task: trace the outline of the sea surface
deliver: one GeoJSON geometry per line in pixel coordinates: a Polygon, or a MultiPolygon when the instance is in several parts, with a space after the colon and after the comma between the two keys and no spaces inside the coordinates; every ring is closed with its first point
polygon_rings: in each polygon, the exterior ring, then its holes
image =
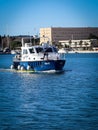
{"type": "Polygon", "coordinates": [[[13,55],[0,55],[0,130],[98,130],[98,54],[66,54],[66,64],[64,67],[64,72],[59,74],[53,73],[20,73],[12,71],[9,69],[12,62],[13,55]]]}

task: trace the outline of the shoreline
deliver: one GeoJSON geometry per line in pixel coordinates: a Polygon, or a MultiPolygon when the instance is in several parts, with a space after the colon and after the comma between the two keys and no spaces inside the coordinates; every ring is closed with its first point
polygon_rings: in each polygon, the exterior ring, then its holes
{"type": "Polygon", "coordinates": [[[67,53],[98,53],[98,51],[89,51],[85,50],[87,51],[70,51],[67,53]]]}
{"type": "Polygon", "coordinates": [[[98,51],[88,51],[90,50],[78,51],[79,50],[72,51],[60,50],[62,51],[58,51],[58,53],[66,53],[64,54],[69,53],[69,54],[72,53],[98,53],[98,51]]]}

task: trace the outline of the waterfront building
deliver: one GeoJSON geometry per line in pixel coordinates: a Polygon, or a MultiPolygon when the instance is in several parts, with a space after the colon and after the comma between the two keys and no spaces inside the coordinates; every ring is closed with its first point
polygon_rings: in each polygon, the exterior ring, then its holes
{"type": "Polygon", "coordinates": [[[86,39],[85,40],[89,39],[90,36],[93,35],[97,37],[98,37],[98,27],[51,27],[49,28],[40,28],[40,43],[46,42],[49,41],[52,43],[57,43],[62,40],[82,40],[86,39]]]}
{"type": "Polygon", "coordinates": [[[69,40],[59,41],[60,45],[65,48],[69,48],[75,50],[91,50],[92,49],[91,46],[92,48],[92,43],[96,41],[97,40],[91,39],[93,40],[69,40]]]}

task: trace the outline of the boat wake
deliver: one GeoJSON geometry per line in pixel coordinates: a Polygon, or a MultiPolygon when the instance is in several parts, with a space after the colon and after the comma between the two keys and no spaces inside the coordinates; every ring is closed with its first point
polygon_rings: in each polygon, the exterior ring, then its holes
{"type": "Polygon", "coordinates": [[[64,70],[57,71],[53,70],[44,71],[40,71],[26,70],[20,70],[10,69],[6,69],[2,68],[1,67],[0,72],[9,72],[22,73],[30,73],[32,74],[36,73],[34,74],[41,73],[51,73],[49,74],[54,73],[64,73],[66,71],[64,70]]]}

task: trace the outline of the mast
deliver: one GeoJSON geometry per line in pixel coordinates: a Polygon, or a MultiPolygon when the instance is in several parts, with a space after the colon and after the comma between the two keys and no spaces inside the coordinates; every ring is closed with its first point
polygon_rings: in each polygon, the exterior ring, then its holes
{"type": "Polygon", "coordinates": [[[24,45],[24,41],[23,37],[21,41],[22,43],[22,48],[24,45]]]}

